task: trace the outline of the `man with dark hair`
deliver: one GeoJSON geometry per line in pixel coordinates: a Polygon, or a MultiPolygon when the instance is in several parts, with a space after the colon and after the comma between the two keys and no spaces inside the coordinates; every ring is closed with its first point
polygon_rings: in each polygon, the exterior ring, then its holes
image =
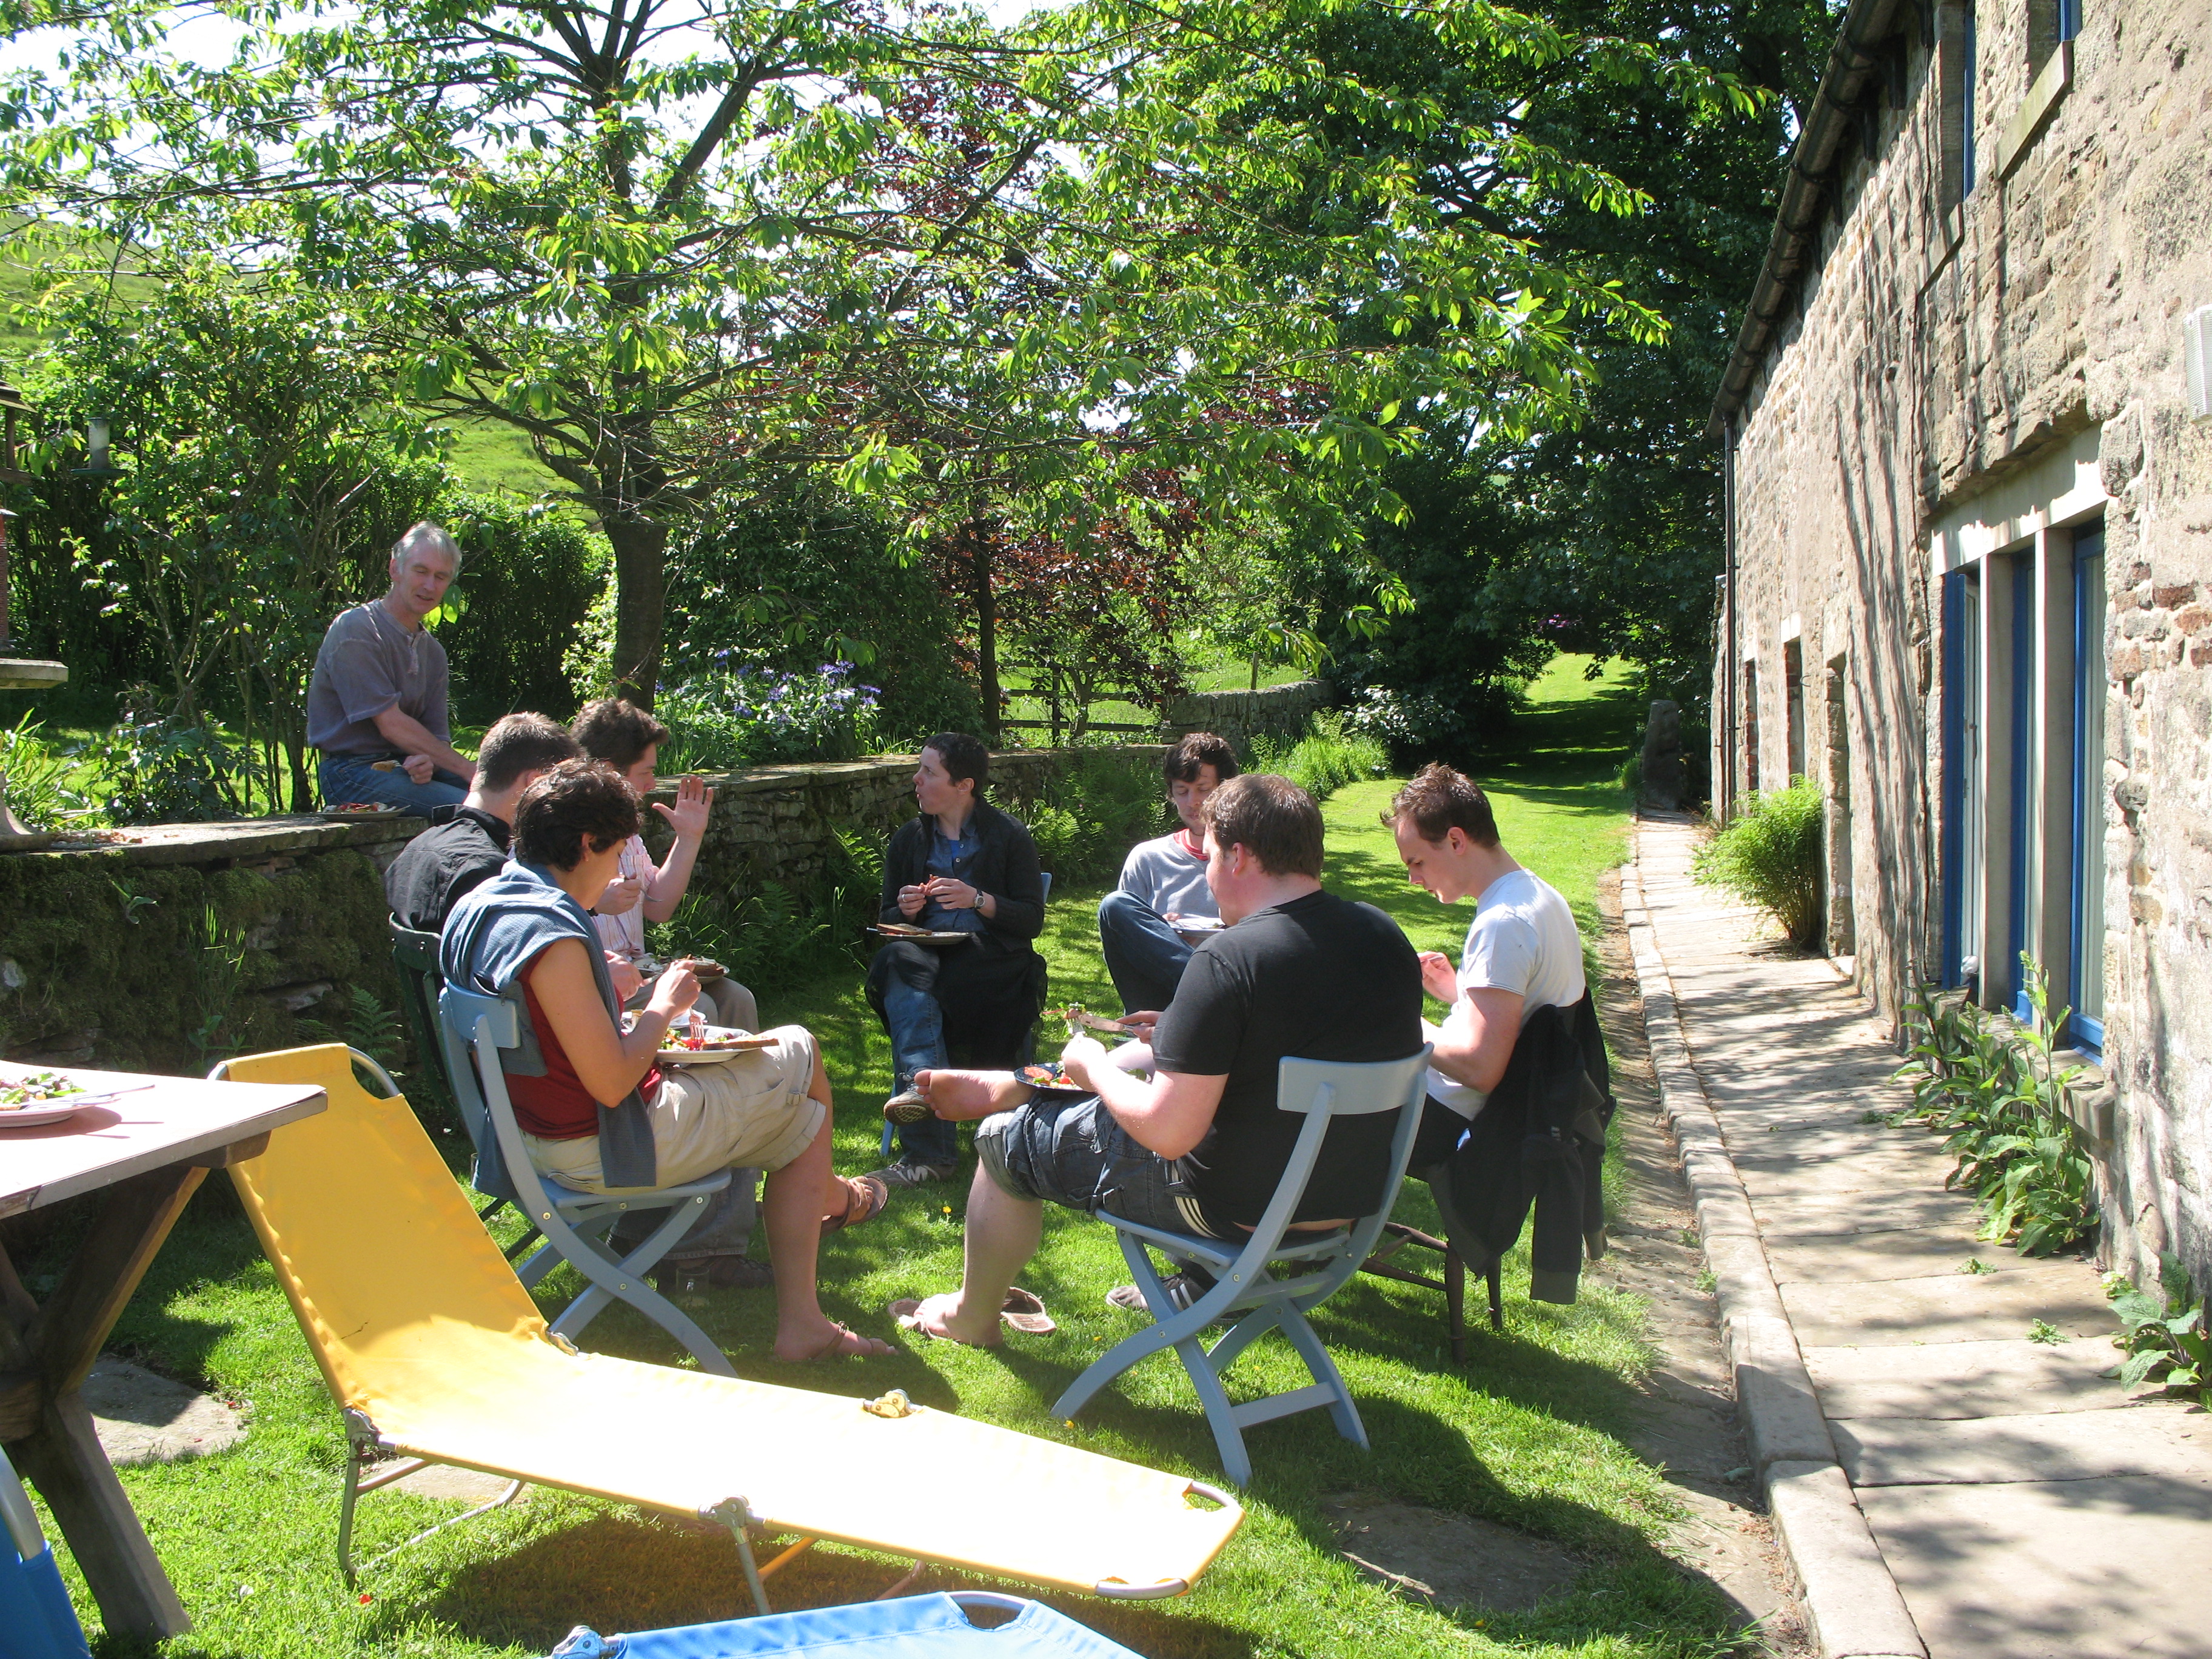
{"type": "Polygon", "coordinates": [[[1171,1000],[1196,939],[1220,927],[1220,918],[1206,880],[1203,804],[1218,786],[1239,775],[1234,751],[1225,739],[1209,732],[1192,732],[1171,745],[1162,763],[1170,805],[1182,823],[1176,831],[1137,844],[1126,858],[1116,888],[1099,902],[1098,923],[1106,965],[1126,1012],[1158,1012],[1171,1000]]]}
{"type": "Polygon", "coordinates": [[[954,1045],[981,1064],[1016,1064],[1045,996],[1045,964],[1031,944],[1043,928],[1043,890],[1037,849],[1026,827],[981,799],[988,780],[988,752],[979,740],[965,733],[940,733],[922,747],[914,779],[918,815],[895,831],[886,849],[879,922],[921,927],[951,938],[931,940],[890,939],[876,951],[867,978],[867,994],[891,1038],[896,1090],[884,1111],[898,1127],[901,1158],[878,1175],[892,1187],[911,1187],[950,1178],[957,1170],[957,1131],[930,1114],[914,1083],[918,1072],[945,1066],[954,1045]]]}
{"type": "MultiPolygon", "coordinates": [[[[1061,1064],[1076,1091],[1033,1091],[1008,1072],[930,1072],[918,1080],[933,1110],[943,1118],[976,1118],[979,1164],[966,1211],[964,1281],[957,1292],[893,1304],[903,1324],[927,1334],[979,1346],[995,1345],[1006,1291],[1039,1243],[1043,1201],[1183,1232],[1233,1239],[1261,1220],[1286,1166],[1304,1119],[1276,1109],[1279,1061],[1288,1055],[1349,1063],[1397,1060],[1419,1049],[1419,969],[1411,945],[1386,914],[1321,888],[1322,817],[1310,797],[1285,778],[1261,774],[1228,781],[1206,803],[1207,878],[1225,927],[1200,944],[1150,1039],[1111,1055],[1088,1035],[1070,1041],[1061,1064]]],[[[1382,1194],[1397,1113],[1346,1117],[1331,1124],[1294,1223],[1325,1228],[1374,1211],[1382,1194]]],[[[1109,1298],[1125,1306],[1129,1286],[1109,1298]]]]}
{"type": "Polygon", "coordinates": [[[1423,988],[1449,1008],[1442,1025],[1428,1027],[1434,1049],[1429,1095],[1451,1115],[1425,1127],[1450,1135],[1475,1117],[1507,1067],[1522,1024],[1541,1007],[1574,1008],[1586,991],[1580,937],[1570,906],[1557,890],[1519,865],[1502,847],[1489,799],[1479,785],[1448,766],[1431,763],[1400,790],[1385,816],[1411,880],[1447,904],[1472,897],[1477,904],[1457,969],[1442,952],[1421,953],[1423,988]]]}
{"type": "Polygon", "coordinates": [[[532,782],[555,766],[580,752],[568,731],[540,714],[520,713],[506,716],[491,726],[482,742],[468,794],[459,804],[432,809],[431,827],[408,842],[385,873],[385,886],[393,915],[404,927],[425,932],[441,932],[455,903],[471,889],[496,873],[507,860],[514,804],[532,782]]]}
{"type": "Polygon", "coordinates": [[[409,529],[392,550],[386,594],[340,613],[327,630],[313,665],[307,698],[306,742],[321,752],[318,779],[325,805],[373,801],[417,811],[463,800],[474,766],[451,746],[448,720],[448,665],[443,647],[422,624],[441,605],[461,566],[461,550],[442,526],[425,521],[409,529]]]}

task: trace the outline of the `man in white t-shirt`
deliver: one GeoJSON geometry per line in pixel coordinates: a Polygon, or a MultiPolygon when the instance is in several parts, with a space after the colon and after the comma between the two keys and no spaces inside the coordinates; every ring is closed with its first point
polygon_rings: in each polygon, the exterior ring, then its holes
{"type": "Polygon", "coordinates": [[[1501,846],[1491,805],[1480,787],[1449,766],[1427,765],[1396,794],[1386,816],[1411,880],[1447,904],[1472,896],[1477,906],[1457,970],[1441,952],[1421,953],[1424,988],[1449,1008],[1442,1024],[1423,1023],[1433,1048],[1428,1103],[1411,1164],[1417,1173],[1448,1156],[1506,1071],[1520,1032],[1530,1017],[1542,1007],[1573,1008],[1586,993],[1582,943],[1570,906],[1556,890],[1520,866],[1501,846]]]}
{"type": "Polygon", "coordinates": [[[1209,732],[1186,734],[1170,748],[1162,763],[1170,804],[1182,823],[1175,832],[1137,844],[1126,859],[1116,889],[1100,902],[1098,920],[1105,962],[1126,1013],[1163,1012],[1171,1001],[1196,941],[1221,926],[1218,905],[1206,884],[1203,808],[1206,797],[1240,770],[1228,741],[1209,732]]]}

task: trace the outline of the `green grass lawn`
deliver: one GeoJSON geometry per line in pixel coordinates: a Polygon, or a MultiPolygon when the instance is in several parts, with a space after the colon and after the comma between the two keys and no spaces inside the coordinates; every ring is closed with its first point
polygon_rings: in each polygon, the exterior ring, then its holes
{"type": "MultiPolygon", "coordinates": [[[[1721,1595],[1662,1553],[1677,1510],[1660,1474],[1622,1443],[1651,1354],[1636,1298],[1595,1286],[1571,1309],[1528,1304],[1525,1256],[1508,1266],[1507,1332],[1476,1331],[1465,1369],[1449,1365],[1435,1293],[1361,1277],[1316,1316],[1359,1402],[1375,1449],[1360,1453],[1312,1414],[1256,1428],[1248,1523],[1193,1595],[1135,1607],[1054,1596],[1066,1610],[1150,1656],[1551,1654],[1597,1659],[1712,1654],[1726,1617],[1721,1595]],[[1321,1501],[1352,1491],[1486,1518],[1562,1544],[1589,1564],[1574,1586],[1524,1616],[1453,1615],[1405,1599],[1364,1577],[1336,1553],[1321,1501]]],[[[340,1424],[272,1276],[226,1187],[198,1199],[119,1323],[115,1346],[249,1406],[252,1434],[241,1448],[193,1463],[125,1471],[123,1478],[198,1628],[164,1650],[173,1656],[543,1654],[576,1622],[609,1632],[732,1615],[743,1595],[727,1540],[605,1504],[550,1492],[414,1547],[345,1593],[332,1559],[341,1456],[340,1424]]],[[[1073,1426],[1045,1416],[1061,1387],[1132,1322],[1101,1299],[1123,1273],[1104,1228],[1053,1212],[1041,1255],[1024,1278],[1060,1320],[1059,1332],[987,1352],[908,1340],[894,1358],[783,1367],[769,1359],[769,1293],[702,1296],[692,1310],[747,1376],[854,1395],[900,1386],[921,1402],[1202,1479],[1220,1478],[1212,1441],[1180,1366],[1161,1356],[1127,1376],[1073,1426]]],[[[1559,885],[1588,923],[1599,875],[1622,854],[1626,804],[1608,777],[1619,757],[1580,749],[1577,726],[1607,727],[1620,694],[1565,676],[1541,687],[1528,748],[1498,774],[1495,794],[1506,845],[1559,885]]],[[[957,1279],[964,1188],[907,1194],[874,1224],[824,1242],[822,1279],[829,1310],[870,1334],[890,1334],[886,1304],[957,1279]]],[[[770,1020],[804,1022],[821,1035],[838,1092],[837,1164],[847,1170],[872,1167],[890,1055],[851,973],[763,1000],[770,1020]]],[[[1378,817],[1392,782],[1349,786],[1328,802],[1331,885],[1389,909],[1421,947],[1455,950],[1468,918],[1407,884],[1378,817]]],[[[1096,890],[1054,891],[1045,940],[1055,998],[1110,1005],[1092,920],[1096,890]]],[[[876,1595],[901,1564],[827,1547],[812,1552],[775,1580],[779,1607],[819,1605],[876,1595]]],[[[361,1547],[369,1553],[461,1505],[381,1494],[364,1501],[361,1547]]],[[[672,1364],[679,1352],[659,1330],[617,1308],[588,1332],[591,1346],[672,1364]]],[[[1269,1392],[1304,1380],[1279,1339],[1262,1343],[1231,1373],[1232,1392],[1269,1392]]],[[[1425,1189],[1413,1183],[1399,1213],[1433,1226],[1425,1189]]],[[[1050,1493],[1014,1492],[1011,1504],[1048,1504],[1050,1493]]]]}

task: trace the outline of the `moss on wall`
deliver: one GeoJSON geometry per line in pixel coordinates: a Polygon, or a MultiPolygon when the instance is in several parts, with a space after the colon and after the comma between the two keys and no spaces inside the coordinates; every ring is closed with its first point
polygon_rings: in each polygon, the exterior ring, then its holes
{"type": "Polygon", "coordinates": [[[213,860],[206,866],[135,862],[126,852],[0,857],[0,1043],[8,1056],[161,1072],[200,1071],[221,1053],[280,1047],[307,1038],[299,1015],[341,1020],[350,988],[363,986],[392,1007],[398,995],[388,952],[384,895],[374,862],[355,850],[332,849],[252,861],[213,860]]]}

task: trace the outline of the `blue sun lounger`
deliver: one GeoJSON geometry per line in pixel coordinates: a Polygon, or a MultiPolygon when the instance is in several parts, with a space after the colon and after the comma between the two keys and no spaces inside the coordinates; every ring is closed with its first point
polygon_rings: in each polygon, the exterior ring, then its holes
{"type": "Polygon", "coordinates": [[[764,1659],[768,1656],[834,1654],[836,1659],[1141,1659],[1139,1656],[1042,1603],[982,1591],[932,1594],[605,1638],[580,1626],[554,1650],[554,1659],[764,1659]],[[1012,1619],[985,1628],[970,1621],[969,1608],[1012,1612],[1012,1619]]]}

